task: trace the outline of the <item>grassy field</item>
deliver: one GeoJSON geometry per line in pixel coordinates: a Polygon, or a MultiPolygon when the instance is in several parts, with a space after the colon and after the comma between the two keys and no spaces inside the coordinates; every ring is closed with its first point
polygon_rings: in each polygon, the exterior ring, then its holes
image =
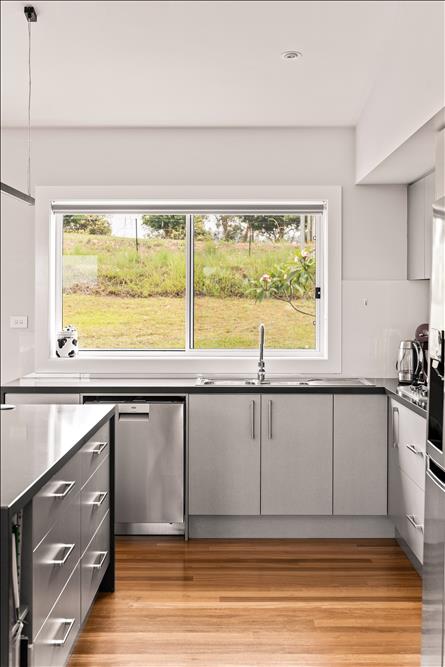
{"type": "MultiPolygon", "coordinates": [[[[121,348],[184,349],[186,261],[184,241],[154,238],[140,240],[138,253],[133,239],[78,233],[64,233],[64,302],[63,323],[78,326],[81,348],[121,348]]],[[[293,259],[296,247],[289,243],[255,243],[249,253],[249,244],[207,240],[195,243],[194,291],[195,295],[195,348],[256,348],[258,324],[263,321],[266,325],[268,334],[267,345],[271,348],[314,348],[315,330],[312,317],[302,316],[282,302],[267,300],[260,304],[247,295],[249,281],[271,271],[274,266],[293,259]]],[[[302,308],[311,310],[315,304],[305,302],[302,308]]]]}
{"type": "MultiPolygon", "coordinates": [[[[97,257],[98,274],[96,285],[77,285],[67,291],[123,296],[145,297],[160,296],[180,296],[184,294],[186,265],[185,258],[185,242],[166,239],[143,239],[139,241],[139,253],[135,249],[135,243],[131,239],[109,236],[98,236],[79,233],[65,233],[64,238],[64,256],[78,256],[80,262],[84,256],[97,257]]],[[[248,244],[207,240],[195,242],[194,289],[197,296],[234,297],[245,297],[251,279],[257,279],[277,265],[293,259],[295,246],[289,243],[254,243],[250,256],[248,244]]]]}
{"type": "MultiPolygon", "coordinates": [[[[79,342],[81,349],[101,348],[180,349],[184,347],[185,308],[183,298],[155,297],[144,299],[122,297],[69,294],[64,297],[63,325],[75,323],[79,331],[79,342]]],[[[232,298],[199,297],[195,301],[195,346],[202,349],[215,348],[252,348],[258,345],[258,324],[263,321],[266,326],[266,345],[270,348],[312,348],[315,344],[315,329],[310,318],[295,313],[290,307],[278,302],[269,300],[259,304],[252,300],[232,298]]]]}

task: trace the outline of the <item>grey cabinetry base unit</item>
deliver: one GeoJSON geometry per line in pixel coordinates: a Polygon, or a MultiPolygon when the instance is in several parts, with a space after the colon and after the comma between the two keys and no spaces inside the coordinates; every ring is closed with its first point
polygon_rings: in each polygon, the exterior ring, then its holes
{"type": "Polygon", "coordinates": [[[332,427],[333,399],[332,395],[279,395],[262,395],[261,463],[261,515],[332,515],[332,427]]]}
{"type": "Polygon", "coordinates": [[[387,398],[383,395],[282,394],[264,393],[260,395],[190,395],[189,432],[189,512],[191,516],[261,517],[267,534],[267,520],[278,517],[332,517],[387,517],[387,398]]]}
{"type": "Polygon", "coordinates": [[[375,516],[387,514],[387,400],[385,396],[373,395],[334,395],[334,451],[333,455],[334,465],[334,483],[333,502],[335,515],[371,515],[375,516]]]}
{"type": "Polygon", "coordinates": [[[418,569],[423,562],[425,481],[426,431],[426,420],[391,398],[390,405],[390,420],[388,449],[389,471],[389,496],[388,505],[389,513],[396,529],[398,538],[418,569]]]}
{"type": "Polygon", "coordinates": [[[189,403],[189,513],[196,515],[260,515],[260,412],[261,404],[259,395],[233,394],[235,395],[191,395],[189,403]]]}

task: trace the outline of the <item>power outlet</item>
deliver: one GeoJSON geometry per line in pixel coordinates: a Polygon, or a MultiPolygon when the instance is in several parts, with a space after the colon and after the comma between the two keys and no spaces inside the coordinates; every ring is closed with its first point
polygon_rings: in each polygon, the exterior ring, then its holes
{"type": "Polygon", "coordinates": [[[25,316],[10,316],[10,328],[17,328],[24,329],[28,328],[28,316],[24,315],[25,316]]]}

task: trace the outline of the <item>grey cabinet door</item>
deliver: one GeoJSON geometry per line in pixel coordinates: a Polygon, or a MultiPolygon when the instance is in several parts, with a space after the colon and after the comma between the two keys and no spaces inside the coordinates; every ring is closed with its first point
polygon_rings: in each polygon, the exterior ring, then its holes
{"type": "Polygon", "coordinates": [[[402,528],[402,517],[404,514],[403,508],[404,508],[401,477],[401,470],[399,464],[400,430],[400,412],[402,407],[395,401],[389,400],[388,439],[388,513],[395,527],[400,533],[402,528]]]}
{"type": "Polygon", "coordinates": [[[235,394],[233,395],[209,394],[207,395],[191,395],[189,402],[189,513],[193,515],[260,515],[260,397],[256,395],[235,394]]]}
{"type": "Polygon", "coordinates": [[[333,498],[334,515],[387,515],[387,397],[382,395],[335,395],[334,400],[334,490],[333,498]]]}
{"type": "Polygon", "coordinates": [[[332,395],[262,395],[261,494],[261,515],[332,515],[332,421],[333,399],[332,395]]]}
{"type": "Polygon", "coordinates": [[[434,172],[425,177],[425,200],[424,233],[425,237],[424,246],[424,276],[427,280],[431,278],[432,254],[432,233],[433,215],[432,206],[435,200],[435,174],[434,172]]]}
{"type": "Polygon", "coordinates": [[[408,280],[425,279],[425,179],[422,179],[408,186],[408,280]]]}

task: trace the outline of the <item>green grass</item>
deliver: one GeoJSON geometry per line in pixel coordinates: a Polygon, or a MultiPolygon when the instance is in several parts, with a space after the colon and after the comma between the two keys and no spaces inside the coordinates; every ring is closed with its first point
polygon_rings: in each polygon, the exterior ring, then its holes
{"type": "MultiPolygon", "coordinates": [[[[186,264],[185,259],[185,242],[165,239],[142,239],[139,243],[139,253],[135,249],[135,243],[131,239],[109,236],[99,236],[77,233],[65,233],[64,238],[64,254],[74,256],[96,256],[98,263],[98,279],[95,285],[74,285],[66,291],[70,292],[135,297],[168,296],[183,296],[185,289],[186,264]]],[[[288,243],[257,243],[252,245],[251,254],[247,243],[240,243],[207,240],[195,242],[194,288],[196,296],[235,297],[246,297],[249,281],[271,271],[274,266],[293,259],[295,246],[288,243]]]]}
{"type": "MultiPolygon", "coordinates": [[[[69,294],[64,297],[64,325],[74,323],[78,326],[80,347],[86,349],[128,348],[145,349],[182,349],[184,345],[185,308],[183,298],[155,297],[144,299],[122,297],[69,294]]],[[[259,304],[252,300],[233,298],[198,297],[195,301],[195,346],[201,349],[216,348],[256,348],[258,341],[258,324],[263,321],[266,326],[266,345],[270,348],[313,348],[315,344],[315,329],[310,318],[299,315],[288,306],[280,302],[269,300],[259,304]]]]}

